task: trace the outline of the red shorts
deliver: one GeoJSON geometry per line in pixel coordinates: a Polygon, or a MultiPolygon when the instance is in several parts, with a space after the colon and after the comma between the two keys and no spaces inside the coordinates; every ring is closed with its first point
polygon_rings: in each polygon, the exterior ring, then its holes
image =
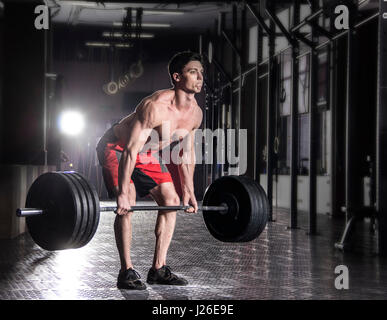
{"type": "MultiPolygon", "coordinates": [[[[162,164],[158,155],[158,151],[148,151],[137,155],[135,166],[129,183],[135,183],[136,193],[141,197],[148,195],[150,190],[161,183],[168,182],[173,182],[172,177],[166,166],[162,164]]],[[[113,142],[110,140],[116,140],[112,128],[107,131],[98,144],[97,149],[97,153],[99,161],[103,169],[103,178],[110,198],[115,198],[114,188],[118,185],[118,168],[120,159],[123,149],[117,142],[113,142]]]]}

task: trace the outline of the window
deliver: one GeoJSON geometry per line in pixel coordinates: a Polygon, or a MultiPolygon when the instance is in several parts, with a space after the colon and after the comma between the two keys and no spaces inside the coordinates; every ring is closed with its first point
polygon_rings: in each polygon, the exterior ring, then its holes
{"type": "Polygon", "coordinates": [[[317,79],[318,77],[317,100],[317,105],[320,109],[321,107],[327,109],[328,105],[329,87],[329,79],[328,75],[329,70],[328,59],[328,51],[326,48],[318,54],[318,72],[317,79]]]}
{"type": "Polygon", "coordinates": [[[298,111],[300,114],[309,112],[309,95],[310,79],[309,75],[310,75],[309,69],[310,71],[310,60],[309,55],[303,55],[299,60],[299,76],[298,95],[299,93],[298,100],[298,111]]]}
{"type": "Polygon", "coordinates": [[[291,125],[290,120],[292,97],[291,87],[292,79],[292,61],[291,50],[287,50],[285,53],[281,54],[280,77],[279,100],[279,117],[277,118],[275,143],[274,144],[277,157],[277,163],[275,171],[279,174],[290,174],[291,139],[291,125]]]}
{"type": "Polygon", "coordinates": [[[280,95],[279,99],[280,103],[280,116],[286,116],[290,115],[291,111],[291,98],[292,92],[291,93],[292,70],[292,66],[291,53],[281,55],[281,78],[280,95]]]}
{"type": "Polygon", "coordinates": [[[298,175],[307,175],[309,172],[309,113],[299,115],[298,122],[299,129],[298,130],[299,135],[298,136],[298,175]]]}

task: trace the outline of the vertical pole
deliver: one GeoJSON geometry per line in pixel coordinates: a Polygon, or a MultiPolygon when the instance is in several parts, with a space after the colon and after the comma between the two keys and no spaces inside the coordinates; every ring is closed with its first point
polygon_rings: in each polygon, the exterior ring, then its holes
{"type": "Polygon", "coordinates": [[[356,125],[356,106],[357,102],[356,95],[357,71],[356,73],[357,63],[357,43],[354,26],[354,17],[357,4],[353,3],[349,9],[349,30],[347,36],[347,68],[346,107],[346,130],[345,153],[345,196],[346,218],[348,222],[354,214],[355,207],[358,201],[357,196],[357,189],[359,188],[356,169],[357,165],[356,164],[361,160],[357,157],[356,132],[359,129],[356,125]]]}
{"type": "MultiPolygon", "coordinates": [[[[202,153],[203,157],[202,163],[203,169],[202,173],[203,173],[202,179],[203,189],[201,190],[205,190],[207,186],[207,166],[205,162],[206,156],[205,157],[206,148],[205,144],[203,142],[203,137],[202,140],[202,144],[201,142],[202,148],[202,153]]],[[[207,116],[206,118],[207,110],[207,97],[206,86],[204,83],[203,87],[205,96],[205,103],[203,113],[203,122],[202,120],[204,130],[207,126],[207,116]]],[[[202,48],[203,37],[200,33],[198,41],[199,53],[201,54],[203,53],[202,48]]]]}
{"type": "MultiPolygon", "coordinates": [[[[216,104],[217,110],[217,129],[221,132],[223,132],[223,101],[221,85],[221,76],[219,71],[216,71],[216,78],[217,96],[217,100],[216,104]]],[[[221,156],[217,161],[217,178],[219,178],[224,175],[223,174],[223,164],[224,158],[225,157],[221,156]]],[[[218,156],[218,149],[222,151],[222,156],[223,154],[224,146],[223,147],[221,138],[217,141],[217,146],[216,153],[218,156]]]]}
{"type": "MultiPolygon", "coordinates": [[[[239,148],[240,144],[240,138],[241,120],[241,116],[243,101],[242,86],[243,88],[243,73],[245,66],[245,56],[246,52],[245,47],[246,47],[245,43],[246,43],[245,39],[246,29],[246,9],[244,5],[241,9],[241,14],[240,19],[241,23],[239,35],[240,37],[240,42],[239,73],[239,77],[238,86],[239,90],[238,95],[238,100],[237,119],[238,123],[237,130],[237,146],[239,161],[248,161],[248,159],[242,159],[239,148]]],[[[238,174],[240,171],[238,167],[238,174]]],[[[237,165],[240,167],[240,164],[237,165]]]]}
{"type": "MultiPolygon", "coordinates": [[[[240,83],[238,80],[238,99],[236,104],[234,104],[234,83],[232,83],[231,90],[231,101],[232,111],[231,116],[232,114],[233,129],[235,129],[236,138],[235,141],[235,154],[239,154],[239,120],[240,122],[239,115],[239,101],[240,87],[240,83]]],[[[238,16],[238,9],[236,4],[234,4],[232,10],[232,41],[237,48],[237,32],[238,24],[237,26],[238,16]]],[[[234,79],[235,75],[240,72],[238,69],[237,56],[233,49],[232,54],[232,79],[234,79]]],[[[234,174],[236,174],[235,169],[237,168],[233,167],[234,174]]]]}
{"type": "MultiPolygon", "coordinates": [[[[217,80],[218,76],[218,72],[216,68],[212,68],[213,72],[212,73],[212,80],[211,78],[213,91],[212,98],[212,129],[213,131],[218,128],[219,108],[219,86],[217,80]]],[[[218,178],[218,161],[217,152],[219,140],[217,139],[213,141],[213,153],[212,176],[212,181],[218,178]]],[[[213,56],[215,55],[217,47],[217,41],[214,42],[212,37],[210,37],[213,48],[215,45],[215,49],[213,49],[213,56]]],[[[215,19],[214,30],[215,34],[217,32],[218,24],[217,18],[215,19]]]]}
{"type": "MultiPolygon", "coordinates": [[[[44,164],[46,167],[48,163],[47,140],[47,133],[48,123],[47,119],[48,99],[48,83],[46,74],[48,73],[49,63],[49,47],[51,44],[48,38],[50,30],[44,30],[44,73],[43,77],[44,81],[43,88],[44,86],[43,107],[43,152],[44,164]]],[[[50,8],[48,8],[48,16],[50,16],[50,8]]],[[[51,27],[51,23],[49,21],[49,28],[51,27]]]]}
{"type": "MultiPolygon", "coordinates": [[[[51,110],[51,115],[52,119],[57,119],[59,112],[61,105],[62,107],[63,99],[64,78],[61,74],[56,78],[55,85],[55,101],[51,110]]],[[[54,136],[49,137],[55,139],[53,144],[55,147],[55,163],[57,172],[62,170],[61,165],[61,156],[62,144],[62,140],[59,134],[58,124],[56,123],[52,125],[55,127],[54,133],[55,131],[54,136]]]]}
{"type": "Polygon", "coordinates": [[[387,2],[380,0],[379,3],[379,8],[380,12],[379,19],[378,46],[378,98],[377,109],[376,152],[376,208],[378,216],[378,253],[382,256],[387,256],[387,179],[387,126],[387,44],[385,40],[387,32],[387,20],[382,17],[387,11],[387,2]]]}
{"type": "MultiPolygon", "coordinates": [[[[225,12],[220,12],[218,16],[218,20],[217,41],[217,58],[218,58],[221,65],[223,65],[223,47],[222,34],[222,30],[224,30],[225,18],[225,12]]],[[[223,96],[223,92],[222,89],[219,93],[220,97],[222,97],[221,102],[219,105],[221,106],[221,117],[219,126],[222,130],[226,129],[226,122],[224,114],[227,114],[225,108],[226,110],[225,100],[223,96]]],[[[225,164],[221,164],[220,169],[220,175],[223,176],[224,174],[225,168],[225,164]]],[[[227,138],[226,132],[224,132],[225,138],[224,142],[224,146],[227,146],[227,138]]],[[[221,84],[219,71],[218,74],[218,83],[219,87],[221,84]]],[[[222,148],[222,152],[226,153],[225,152],[225,148],[222,148]]],[[[227,158],[224,155],[223,159],[227,158]]]]}
{"type": "MultiPolygon", "coordinates": [[[[261,115],[260,111],[261,109],[259,105],[259,91],[260,87],[259,82],[260,81],[259,77],[260,69],[259,65],[262,60],[262,49],[263,35],[262,37],[263,32],[262,28],[257,22],[257,35],[256,62],[255,77],[256,81],[255,92],[254,120],[254,137],[255,141],[254,158],[256,159],[254,169],[254,179],[260,184],[260,166],[261,162],[260,160],[262,156],[259,136],[262,132],[258,126],[258,119],[261,115]]],[[[257,12],[260,14],[260,5],[257,12]]]]}
{"type": "MultiPolygon", "coordinates": [[[[317,145],[316,136],[316,123],[317,101],[317,86],[318,80],[317,76],[318,70],[318,59],[317,52],[313,47],[310,51],[310,97],[309,120],[309,234],[313,235],[317,233],[317,224],[316,203],[317,205],[316,196],[316,143],[317,145]]],[[[311,26],[312,30],[312,42],[316,43],[318,39],[313,26],[311,26]]],[[[317,8],[317,0],[312,0],[312,12],[315,12],[317,8]]]]}
{"type": "MultiPolygon", "coordinates": [[[[299,60],[297,57],[299,54],[299,45],[298,41],[295,41],[292,47],[292,98],[290,122],[291,122],[291,150],[290,173],[291,186],[290,191],[290,201],[291,199],[290,208],[290,228],[292,229],[297,228],[298,221],[297,220],[297,196],[298,166],[297,162],[298,156],[298,102],[299,74],[299,60]]],[[[299,0],[294,0],[293,7],[293,26],[299,24],[300,20],[300,4],[299,0]]]]}
{"type": "MultiPolygon", "coordinates": [[[[270,19],[270,23],[269,46],[268,70],[267,101],[267,162],[266,166],[267,182],[267,193],[269,204],[269,221],[273,221],[273,204],[272,206],[273,198],[273,162],[274,152],[273,148],[274,136],[273,130],[274,128],[273,124],[275,107],[273,104],[275,100],[274,98],[275,94],[275,79],[276,69],[275,67],[276,61],[274,57],[275,49],[275,26],[274,22],[270,19]]],[[[272,2],[268,3],[264,3],[269,6],[272,6],[272,2]]]]}
{"type": "MultiPolygon", "coordinates": [[[[208,166],[210,166],[206,163],[205,159],[207,159],[207,154],[208,150],[207,146],[208,142],[204,139],[203,138],[204,144],[203,142],[203,147],[202,154],[204,155],[203,159],[204,161],[203,166],[204,181],[203,179],[204,184],[204,188],[203,191],[208,185],[208,166]]],[[[205,94],[205,102],[203,115],[203,119],[204,129],[208,128],[208,116],[207,118],[208,112],[208,106],[209,102],[207,85],[204,82],[204,86],[203,86],[205,94]]]]}
{"type": "Polygon", "coordinates": [[[332,217],[337,215],[338,202],[337,191],[338,180],[337,176],[338,172],[337,167],[337,144],[336,140],[337,134],[337,101],[336,96],[337,92],[336,88],[337,70],[337,44],[335,39],[329,44],[330,57],[329,62],[330,88],[329,92],[330,96],[329,98],[331,130],[331,150],[330,154],[331,170],[330,174],[331,186],[330,191],[331,201],[331,207],[330,214],[332,217]]]}

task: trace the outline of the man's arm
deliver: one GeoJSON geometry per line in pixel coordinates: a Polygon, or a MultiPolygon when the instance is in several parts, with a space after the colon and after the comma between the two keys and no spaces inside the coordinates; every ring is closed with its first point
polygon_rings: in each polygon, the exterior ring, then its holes
{"type": "MultiPolygon", "coordinates": [[[[194,212],[197,212],[198,207],[194,192],[194,185],[193,181],[194,175],[194,171],[196,162],[195,151],[195,130],[200,127],[202,119],[202,112],[199,113],[197,125],[195,127],[185,139],[189,139],[184,143],[188,143],[186,150],[183,146],[182,163],[178,165],[178,169],[183,195],[183,205],[192,205],[194,208],[194,212]]],[[[192,213],[192,210],[188,211],[192,213]]]]}
{"type": "Polygon", "coordinates": [[[117,214],[125,214],[130,209],[129,198],[129,191],[130,179],[134,169],[138,152],[142,149],[153,128],[162,123],[161,114],[159,108],[158,109],[153,102],[145,102],[137,108],[134,123],[123,132],[127,140],[120,160],[118,171],[118,180],[119,186],[117,201],[117,214]]]}
{"type": "Polygon", "coordinates": [[[183,147],[182,162],[180,165],[178,165],[180,179],[183,191],[190,193],[194,191],[193,179],[194,175],[194,171],[196,159],[195,154],[195,147],[194,138],[195,132],[193,129],[185,139],[188,139],[182,144],[187,143],[187,148],[183,147]]]}

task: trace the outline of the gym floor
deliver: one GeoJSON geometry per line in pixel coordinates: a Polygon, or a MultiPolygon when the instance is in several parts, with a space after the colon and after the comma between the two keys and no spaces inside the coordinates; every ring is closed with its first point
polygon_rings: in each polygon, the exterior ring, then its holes
{"type": "MultiPolygon", "coordinates": [[[[45,251],[34,244],[27,232],[13,240],[0,240],[0,300],[68,299],[91,300],[95,299],[166,300],[180,300],[193,299],[204,300],[221,299],[249,300],[266,299],[385,299],[387,290],[387,260],[374,254],[375,248],[375,235],[370,234],[368,221],[358,225],[354,252],[341,252],[335,249],[333,245],[340,237],[345,222],[335,224],[329,216],[318,215],[318,225],[321,230],[328,230],[315,236],[307,235],[307,216],[299,214],[300,229],[288,230],[288,213],[277,209],[274,213],[275,222],[269,222],[265,230],[259,238],[249,243],[221,243],[210,236],[200,215],[178,214],[176,229],[168,256],[168,263],[174,272],[187,278],[189,285],[185,287],[147,285],[147,290],[141,291],[117,290],[116,281],[119,265],[112,227],[115,215],[110,212],[102,213],[99,227],[94,237],[84,248],[54,252],[45,251]],[[346,265],[349,271],[349,290],[339,290],[335,288],[335,268],[339,265],[346,265]]],[[[147,212],[137,212],[133,218],[133,242],[132,257],[137,270],[145,280],[153,257],[155,213],[147,212]]]]}

